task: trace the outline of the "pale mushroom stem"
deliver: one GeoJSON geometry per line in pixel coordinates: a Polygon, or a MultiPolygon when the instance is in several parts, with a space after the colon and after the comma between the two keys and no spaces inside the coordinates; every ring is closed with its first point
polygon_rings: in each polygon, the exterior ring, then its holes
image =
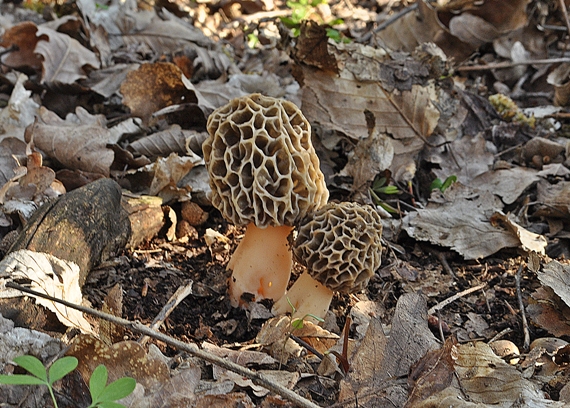
{"type": "Polygon", "coordinates": [[[288,313],[292,313],[293,317],[311,321],[315,323],[319,323],[309,315],[324,319],[333,297],[333,292],[324,285],[312,278],[306,270],[294,283],[287,293],[274,304],[272,311],[276,315],[288,313]],[[291,306],[291,305],[296,309],[294,314],[291,306]]]}
{"type": "Polygon", "coordinates": [[[255,301],[262,299],[279,299],[284,295],[289,281],[292,265],[292,254],[289,248],[288,239],[292,227],[282,226],[259,228],[252,223],[247,226],[244,237],[237,247],[228,264],[227,269],[233,271],[229,283],[229,293],[232,306],[236,307],[243,304],[241,297],[245,293],[252,293],[255,297],[255,301]]]}

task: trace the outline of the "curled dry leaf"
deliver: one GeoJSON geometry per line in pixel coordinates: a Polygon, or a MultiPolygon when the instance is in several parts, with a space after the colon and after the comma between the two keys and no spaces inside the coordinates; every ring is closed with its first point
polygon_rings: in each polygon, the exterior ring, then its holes
{"type": "Polygon", "coordinates": [[[198,132],[194,130],[187,130],[183,129],[178,125],[173,125],[167,129],[152,134],[137,140],[129,145],[128,149],[136,153],[152,159],[159,157],[165,157],[172,153],[176,153],[180,155],[184,155],[190,150],[197,154],[201,153],[201,148],[202,142],[208,137],[207,132],[198,132]]]}
{"type": "MultiPolygon", "coordinates": [[[[79,267],[75,263],[59,259],[49,254],[25,250],[20,250],[8,254],[0,263],[0,298],[25,296],[22,292],[14,289],[9,289],[5,287],[6,282],[17,280],[30,280],[30,289],[76,304],[81,304],[83,299],[79,282],[80,274],[79,267]]],[[[75,327],[86,333],[93,333],[91,326],[79,311],[39,297],[35,301],[53,312],[61,323],[69,327],[75,327]]]]}
{"type": "Polygon", "coordinates": [[[520,239],[504,229],[493,226],[490,220],[494,212],[503,208],[501,201],[493,195],[487,192],[478,192],[465,187],[459,183],[455,183],[442,194],[440,204],[431,203],[425,208],[409,214],[404,219],[404,228],[409,235],[415,239],[452,248],[467,259],[479,259],[493,254],[505,247],[520,247],[520,239]]]}
{"type": "Polygon", "coordinates": [[[520,401],[524,401],[524,406],[547,407],[562,407],[566,405],[562,402],[556,402],[546,398],[539,385],[532,381],[524,378],[524,374],[498,357],[487,344],[480,342],[470,342],[465,344],[453,345],[450,349],[446,349],[443,358],[452,361],[451,374],[456,377],[459,383],[450,383],[448,387],[442,390],[437,386],[431,387],[432,394],[427,393],[422,395],[423,399],[418,399],[405,407],[420,408],[438,406],[470,407],[507,406],[517,405],[520,401]]]}
{"type": "Polygon", "coordinates": [[[393,50],[402,49],[409,52],[413,51],[419,44],[433,42],[443,49],[447,56],[459,61],[465,59],[480,46],[493,41],[516,30],[525,26],[528,22],[526,8],[529,0],[484,1],[482,2],[469,0],[456,2],[418,2],[418,8],[415,12],[409,13],[383,30],[375,34],[376,43],[393,50]]]}
{"type": "Polygon", "coordinates": [[[492,216],[491,221],[495,222],[499,221],[520,240],[520,245],[523,250],[527,252],[535,252],[538,254],[545,255],[545,249],[548,243],[545,237],[527,230],[520,225],[514,220],[514,216],[512,214],[506,215],[499,211],[492,216]]]}
{"type": "Polygon", "coordinates": [[[26,142],[33,142],[35,146],[49,156],[70,169],[76,169],[108,176],[110,172],[110,167],[113,162],[114,156],[113,151],[107,148],[107,144],[115,142],[111,139],[109,130],[104,125],[105,120],[103,115],[91,115],[81,107],[76,108],[76,116],[69,116],[64,120],[60,118],[54,113],[42,107],[40,111],[40,116],[35,123],[29,126],[26,131],[26,142]]]}
{"type": "Polygon", "coordinates": [[[86,78],[89,69],[99,69],[100,63],[96,55],[91,51],[82,46],[78,41],[65,34],[60,33],[47,27],[39,26],[36,34],[39,40],[34,51],[43,58],[42,69],[41,83],[49,85],[72,84],[81,79],[86,78]]]}
{"type": "Polygon", "coordinates": [[[165,204],[174,200],[189,199],[192,186],[179,184],[193,167],[197,165],[203,164],[203,159],[195,154],[188,156],[180,156],[173,153],[165,158],[160,158],[151,164],[132,172],[132,174],[140,173],[145,174],[150,174],[152,178],[151,184],[148,188],[148,194],[158,196],[162,198],[165,204]]]}
{"type": "Polygon", "coordinates": [[[533,323],[546,330],[553,335],[561,337],[566,336],[570,336],[570,321],[567,316],[570,316],[570,308],[550,287],[541,287],[532,293],[532,300],[526,309],[529,316],[533,323]]]}
{"type": "Polygon", "coordinates": [[[25,89],[24,84],[29,78],[23,74],[19,74],[17,81],[7,104],[0,112],[0,125],[3,137],[9,136],[13,136],[23,141],[24,130],[26,126],[32,124],[40,106],[31,98],[32,92],[25,89]]]}

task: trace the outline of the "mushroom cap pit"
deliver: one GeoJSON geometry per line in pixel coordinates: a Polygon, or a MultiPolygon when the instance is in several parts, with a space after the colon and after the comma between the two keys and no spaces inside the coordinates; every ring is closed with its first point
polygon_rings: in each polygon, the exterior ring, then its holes
{"type": "Polygon", "coordinates": [[[210,179],[212,204],[229,220],[235,224],[242,225],[253,223],[259,227],[286,225],[292,226],[307,213],[325,204],[328,199],[328,192],[311,139],[311,127],[299,108],[290,102],[257,94],[253,94],[231,100],[228,104],[215,110],[208,118],[207,127],[210,136],[203,142],[203,153],[210,179]]]}
{"type": "Polygon", "coordinates": [[[291,246],[295,257],[299,262],[307,267],[308,271],[313,278],[333,291],[344,293],[352,293],[357,292],[365,288],[369,280],[381,263],[381,250],[382,226],[381,219],[377,211],[371,205],[361,205],[344,201],[343,203],[330,203],[310,214],[302,220],[297,229],[298,233],[291,246]]]}

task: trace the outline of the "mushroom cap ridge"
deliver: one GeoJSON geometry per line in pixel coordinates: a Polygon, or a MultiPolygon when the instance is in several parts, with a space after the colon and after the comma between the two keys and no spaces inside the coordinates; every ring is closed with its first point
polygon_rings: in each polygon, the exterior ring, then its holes
{"type": "Polygon", "coordinates": [[[286,225],[292,226],[307,213],[324,205],[328,199],[328,192],[311,139],[311,126],[299,109],[293,103],[259,94],[252,94],[231,100],[228,104],[217,109],[208,117],[207,128],[209,136],[203,143],[204,158],[210,178],[212,204],[232,223],[240,225],[254,224],[259,227],[286,225]]]}
{"type": "Polygon", "coordinates": [[[380,266],[381,262],[381,250],[382,226],[381,219],[377,211],[371,205],[360,205],[356,203],[345,202],[341,203],[330,203],[308,215],[303,219],[297,229],[298,233],[291,246],[296,260],[307,267],[309,274],[315,279],[333,291],[344,293],[350,293],[357,292],[365,288],[369,280],[380,266]]]}

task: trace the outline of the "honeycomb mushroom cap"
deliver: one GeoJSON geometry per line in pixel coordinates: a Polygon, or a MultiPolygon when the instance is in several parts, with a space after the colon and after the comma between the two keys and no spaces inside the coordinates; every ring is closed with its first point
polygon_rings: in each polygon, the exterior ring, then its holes
{"type": "Polygon", "coordinates": [[[293,103],[257,94],[253,94],[231,100],[228,104],[216,110],[209,116],[207,126],[209,136],[203,143],[204,158],[210,178],[212,204],[229,220],[235,224],[244,225],[252,222],[259,227],[287,225],[292,226],[307,213],[325,204],[328,199],[328,191],[319,164],[319,160],[312,145],[310,124],[299,109],[293,103]]]}
{"type": "Polygon", "coordinates": [[[346,202],[344,203],[330,203],[310,214],[302,220],[298,228],[298,233],[292,244],[293,256],[307,268],[312,277],[333,291],[345,293],[351,293],[359,291],[365,288],[369,280],[381,263],[381,249],[382,225],[380,216],[372,206],[346,202]]]}

